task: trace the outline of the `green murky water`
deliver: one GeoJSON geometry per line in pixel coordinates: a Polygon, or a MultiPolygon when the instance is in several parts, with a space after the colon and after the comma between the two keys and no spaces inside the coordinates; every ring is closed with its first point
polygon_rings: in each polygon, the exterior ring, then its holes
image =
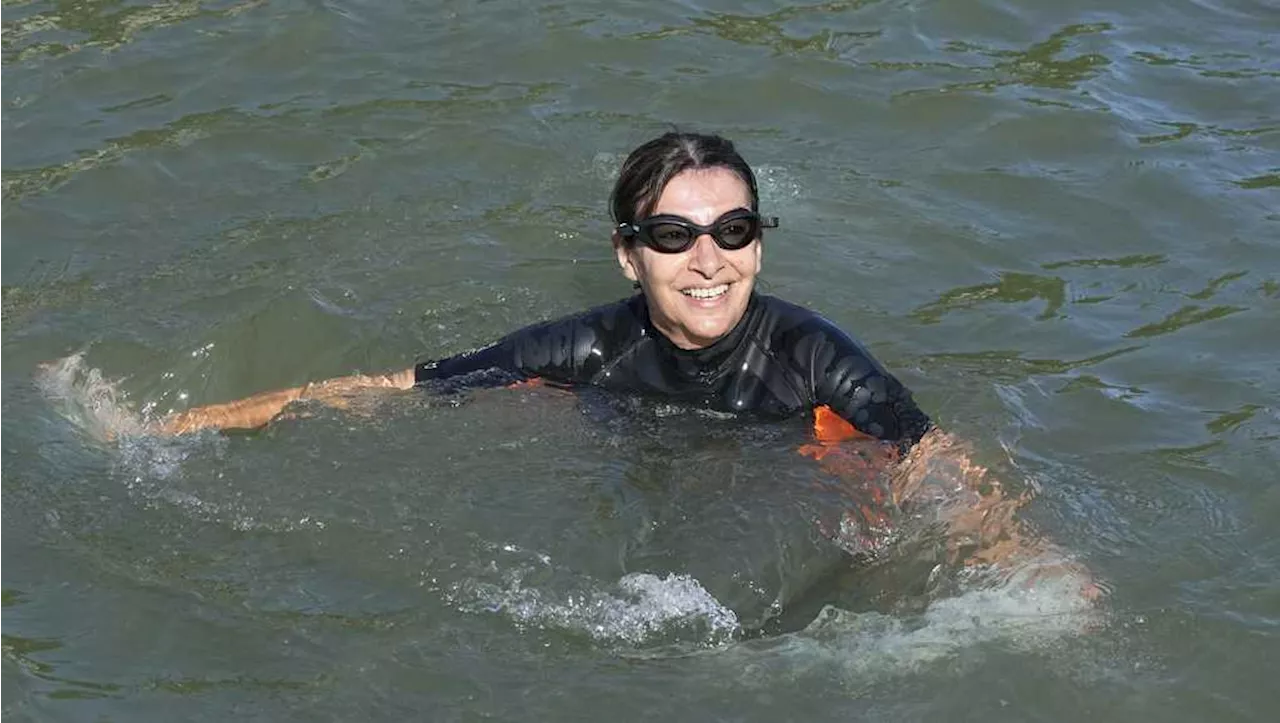
{"type": "Polygon", "coordinates": [[[14,720],[436,719],[915,720],[1270,720],[1280,705],[1272,677],[1280,652],[1280,323],[1280,11],[1273,2],[944,2],[422,3],[241,0],[237,2],[6,2],[3,7],[3,709],[14,720]],[[871,569],[848,569],[814,531],[833,503],[817,466],[793,453],[806,434],[798,425],[758,426],[539,390],[480,392],[458,400],[388,393],[346,412],[311,407],[258,433],[102,444],[92,434],[120,404],[155,413],[353,371],[390,369],[479,345],[515,327],[629,294],[608,252],[606,197],[620,155],[671,125],[725,132],[760,170],[764,208],[784,221],[766,243],[764,290],[815,308],[861,338],[915,390],[920,403],[1014,488],[1038,491],[1025,516],[1104,579],[1113,591],[1086,620],[1053,593],[936,587],[926,565],[906,551],[871,569]],[[37,365],[73,354],[81,361],[51,380],[37,365]]]}

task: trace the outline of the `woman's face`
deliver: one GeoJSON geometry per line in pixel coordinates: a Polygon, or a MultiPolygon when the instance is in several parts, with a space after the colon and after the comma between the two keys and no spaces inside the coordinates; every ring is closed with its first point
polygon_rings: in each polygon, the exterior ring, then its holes
{"type": "MultiPolygon", "coordinates": [[[[699,235],[691,248],[679,253],[656,252],[641,242],[625,243],[615,234],[614,245],[618,261],[626,277],[639,283],[646,297],[652,324],[679,348],[692,349],[707,347],[732,330],[745,313],[756,276],[760,270],[762,246],[759,237],[741,249],[729,251],[721,248],[709,234],[699,235]]],[[[717,167],[684,171],[673,178],[664,189],[652,215],[676,215],[700,225],[711,225],[725,213],[738,209],[751,209],[752,201],[747,185],[730,169],[717,167]]]]}

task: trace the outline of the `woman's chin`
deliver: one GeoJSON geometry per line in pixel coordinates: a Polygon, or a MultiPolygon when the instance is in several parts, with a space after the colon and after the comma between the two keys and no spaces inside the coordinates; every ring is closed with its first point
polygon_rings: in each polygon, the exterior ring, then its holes
{"type": "Polygon", "coordinates": [[[729,333],[734,325],[726,318],[702,318],[688,320],[688,323],[682,324],[685,339],[689,342],[688,348],[703,348],[711,345],[729,333]]]}
{"type": "Polygon", "coordinates": [[[700,299],[684,294],[667,298],[662,306],[671,314],[654,315],[660,330],[676,345],[686,349],[701,348],[711,345],[732,331],[744,314],[747,306],[746,299],[731,291],[713,299],[700,299]],[[666,324],[659,322],[664,316],[666,324]]]}

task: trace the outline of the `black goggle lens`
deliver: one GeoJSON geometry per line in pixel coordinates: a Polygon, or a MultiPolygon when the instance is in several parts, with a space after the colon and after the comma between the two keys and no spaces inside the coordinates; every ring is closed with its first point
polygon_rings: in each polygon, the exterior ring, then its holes
{"type": "Polygon", "coordinates": [[[752,220],[737,219],[729,221],[720,222],[705,230],[701,227],[673,222],[658,223],[641,229],[641,239],[659,251],[670,252],[680,252],[692,246],[696,238],[703,233],[710,233],[720,246],[728,250],[736,250],[748,245],[755,237],[759,222],[752,220]]]}
{"type": "Polygon", "coordinates": [[[658,216],[643,220],[636,224],[625,224],[620,228],[625,238],[637,238],[654,250],[664,253],[679,253],[691,248],[699,236],[708,233],[723,250],[738,250],[745,247],[758,237],[763,227],[776,227],[777,219],[765,220],[755,213],[738,213],[720,219],[710,226],[703,226],[679,217],[667,216],[658,216]]]}

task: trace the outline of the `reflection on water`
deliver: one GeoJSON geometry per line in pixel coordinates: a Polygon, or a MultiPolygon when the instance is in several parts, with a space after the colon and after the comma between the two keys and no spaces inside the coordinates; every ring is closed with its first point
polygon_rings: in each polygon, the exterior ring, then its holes
{"type": "MultiPolygon", "coordinates": [[[[1068,289],[1066,281],[1060,278],[1010,272],[1003,272],[998,282],[949,290],[938,299],[915,310],[912,317],[924,324],[936,323],[947,313],[969,309],[986,302],[1019,303],[1037,300],[1044,300],[1044,309],[1035,318],[1041,322],[1058,316],[1067,300],[1068,289]]],[[[1159,321],[1143,325],[1125,333],[1125,338],[1144,338],[1175,332],[1185,327],[1222,318],[1248,309],[1248,307],[1225,305],[1206,308],[1198,305],[1185,305],[1159,321]]],[[[1231,272],[1211,281],[1204,290],[1187,296],[1192,299],[1203,300],[1210,298],[1225,284],[1246,274],[1248,272],[1231,272]]],[[[1111,260],[1080,262],[1059,262],[1045,267],[1060,268],[1067,266],[1116,266],[1153,265],[1145,259],[1136,264],[1123,260],[1111,260]]],[[[1112,296],[1102,295],[1073,299],[1070,303],[1100,303],[1112,300],[1112,296]]]]}
{"type": "Polygon", "coordinates": [[[1252,177],[1237,180],[1233,182],[1242,189],[1249,190],[1263,189],[1275,187],[1280,187],[1280,173],[1270,173],[1252,177]]]}
{"type": "Polygon", "coordinates": [[[1228,306],[1221,306],[1206,308],[1194,305],[1188,305],[1180,308],[1160,321],[1145,325],[1129,331],[1125,333],[1125,338],[1140,338],[1161,335],[1177,331],[1185,327],[1222,318],[1248,309],[1244,307],[1228,306]]]}
{"type": "Polygon", "coordinates": [[[1060,268],[1082,267],[1089,268],[1114,267],[1125,268],[1137,268],[1152,267],[1167,263],[1168,258],[1161,254],[1141,254],[1115,258],[1077,259],[1041,264],[1045,270],[1052,270],[1060,268]]]}
{"type": "Polygon", "coordinates": [[[43,308],[80,303],[92,294],[92,281],[86,277],[70,280],[62,278],[45,278],[35,277],[28,286],[3,286],[3,324],[21,322],[26,315],[43,308]]]}
{"type": "Polygon", "coordinates": [[[913,312],[914,318],[923,323],[936,323],[942,315],[951,311],[966,309],[989,300],[1004,303],[1017,303],[1039,299],[1045,302],[1044,310],[1035,318],[1042,320],[1051,319],[1058,314],[1066,299],[1066,284],[1062,278],[1007,272],[1000,275],[1000,282],[951,290],[942,295],[938,300],[917,309],[913,312]]]}
{"type": "Polygon", "coordinates": [[[78,175],[120,161],[128,154],[139,150],[186,146],[208,137],[212,129],[219,125],[234,124],[240,114],[226,110],[183,118],[160,130],[140,130],[124,138],[108,140],[103,148],[93,151],[83,151],[76,160],[55,166],[28,170],[6,171],[3,183],[3,196],[6,200],[17,199],[54,190],[78,175]]]}
{"type": "Polygon", "coordinates": [[[25,673],[53,685],[46,693],[51,700],[77,700],[114,697],[123,692],[119,686],[88,681],[71,679],[57,675],[55,666],[40,661],[41,654],[61,649],[63,645],[58,640],[40,639],[29,639],[5,634],[3,638],[3,652],[5,662],[15,664],[21,667],[25,673]]]}
{"type": "MultiPolygon", "coordinates": [[[[930,363],[951,365],[960,368],[972,368],[983,372],[989,378],[1017,382],[1036,375],[1063,375],[1140,350],[1141,346],[1128,346],[1094,356],[1074,360],[1028,359],[1008,351],[989,351],[930,355],[927,359],[930,363]]],[[[1080,378],[1072,375],[1072,381],[1080,378]]]]}
{"type": "MultiPolygon", "coordinates": [[[[1036,88],[1050,90],[1072,90],[1101,73],[1111,62],[1105,55],[1096,52],[1060,57],[1071,48],[1076,38],[1106,33],[1114,28],[1108,23],[1068,25],[1055,32],[1047,39],[1020,50],[1003,49],[961,40],[952,40],[942,44],[945,52],[960,56],[961,60],[918,62],[875,62],[874,68],[891,71],[939,70],[949,75],[983,76],[978,80],[944,83],[937,87],[913,88],[897,93],[901,98],[941,92],[994,91],[1008,87],[1036,88]]],[[[1033,96],[1025,100],[1031,104],[1071,107],[1076,104],[1062,101],[1061,96],[1045,97],[1033,96]]]]}
{"type": "MultiPolygon", "coordinates": [[[[704,18],[695,18],[689,28],[664,31],[652,35],[658,37],[671,35],[707,33],[737,43],[769,47],[776,53],[798,53],[813,52],[835,59],[867,40],[878,38],[882,32],[874,29],[862,31],[825,31],[806,37],[798,37],[785,27],[789,22],[813,14],[815,8],[792,7],[762,16],[749,16],[713,13],[704,18]]],[[[853,11],[875,0],[864,0],[863,2],[829,3],[821,6],[822,15],[853,11]]]]}
{"type": "Polygon", "coordinates": [[[1086,53],[1066,58],[1057,57],[1069,48],[1075,37],[1110,32],[1114,28],[1109,22],[1067,26],[1055,32],[1046,40],[1019,51],[986,49],[962,42],[955,42],[948,45],[949,50],[960,53],[975,53],[998,59],[992,69],[999,75],[1007,75],[1009,79],[994,81],[988,88],[1010,84],[1059,89],[1070,89],[1091,78],[1111,62],[1099,53],[1086,53]]]}
{"type": "Polygon", "coordinates": [[[1211,78],[1237,78],[1280,77],[1280,70],[1257,66],[1252,63],[1266,60],[1244,52],[1213,53],[1205,58],[1194,54],[1184,57],[1177,57],[1151,51],[1137,51],[1133,53],[1134,60],[1155,66],[1170,66],[1195,69],[1199,75],[1211,78]]]}
{"type": "Polygon", "coordinates": [[[3,58],[6,65],[36,60],[41,56],[56,57],[88,48],[110,51],[133,40],[139,34],[192,19],[206,17],[230,17],[264,4],[264,0],[246,0],[213,9],[198,0],[177,0],[147,4],[132,4],[124,7],[116,0],[60,0],[52,3],[40,2],[6,3],[4,27],[3,58]],[[50,4],[54,6],[46,11],[27,14],[19,12],[20,19],[9,20],[16,8],[34,5],[41,6],[50,4]]]}

